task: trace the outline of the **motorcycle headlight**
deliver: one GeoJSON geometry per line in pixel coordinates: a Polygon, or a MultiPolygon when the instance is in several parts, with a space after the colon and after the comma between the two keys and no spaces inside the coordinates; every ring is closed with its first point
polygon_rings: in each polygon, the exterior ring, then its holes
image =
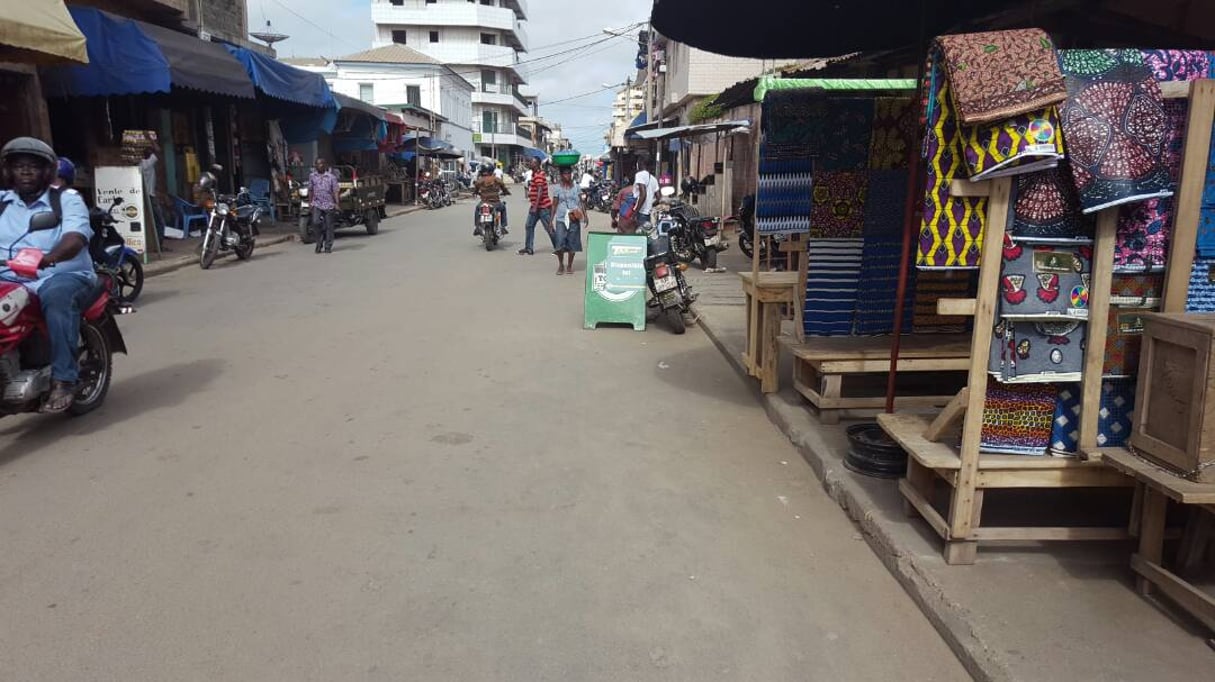
{"type": "Polygon", "coordinates": [[[306,187],[301,187],[298,189],[298,193],[301,198],[307,198],[310,190],[306,187]]]}
{"type": "Polygon", "coordinates": [[[228,204],[224,203],[217,203],[216,206],[215,211],[218,215],[223,216],[227,216],[229,213],[229,208],[228,204]]]}

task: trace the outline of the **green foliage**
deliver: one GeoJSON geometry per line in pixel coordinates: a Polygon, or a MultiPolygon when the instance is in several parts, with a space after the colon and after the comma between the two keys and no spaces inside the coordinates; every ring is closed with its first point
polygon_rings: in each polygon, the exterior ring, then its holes
{"type": "Polygon", "coordinates": [[[721,117],[724,113],[724,109],[716,103],[717,95],[713,95],[701,99],[690,111],[688,116],[690,124],[700,124],[721,117]]]}

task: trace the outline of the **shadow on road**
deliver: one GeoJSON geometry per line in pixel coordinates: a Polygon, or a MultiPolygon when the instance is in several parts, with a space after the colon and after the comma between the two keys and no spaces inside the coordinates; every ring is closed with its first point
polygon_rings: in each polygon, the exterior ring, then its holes
{"type": "MultiPolygon", "coordinates": [[[[657,378],[680,389],[694,392],[704,396],[752,408],[758,405],[751,393],[737,383],[737,378],[724,361],[719,351],[711,345],[706,345],[699,348],[665,358],[656,367],[654,371],[657,378]]],[[[655,329],[662,333],[669,333],[660,323],[655,329]]]]}
{"type": "Polygon", "coordinates": [[[1,432],[0,436],[13,436],[12,440],[0,448],[0,466],[54,445],[65,435],[86,435],[109,428],[148,411],[178,406],[194,393],[213,381],[222,373],[223,360],[212,358],[177,364],[116,381],[111,387],[104,406],[94,412],[78,418],[68,416],[34,415],[1,432]]]}
{"type": "Polygon", "coordinates": [[[137,310],[146,305],[174,297],[181,293],[176,289],[155,289],[144,291],[135,303],[135,307],[137,310]]]}

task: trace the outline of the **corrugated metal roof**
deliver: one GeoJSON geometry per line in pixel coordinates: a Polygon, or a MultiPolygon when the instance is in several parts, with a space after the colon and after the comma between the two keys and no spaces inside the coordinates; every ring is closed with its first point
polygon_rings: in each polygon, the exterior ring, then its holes
{"type": "Polygon", "coordinates": [[[335,61],[396,64],[440,64],[442,63],[416,50],[400,44],[394,44],[376,48],[335,59],[335,61]]]}

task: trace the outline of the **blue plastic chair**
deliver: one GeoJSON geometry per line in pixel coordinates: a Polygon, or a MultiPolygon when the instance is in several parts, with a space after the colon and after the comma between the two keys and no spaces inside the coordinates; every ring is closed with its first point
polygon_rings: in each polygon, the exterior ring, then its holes
{"type": "Polygon", "coordinates": [[[254,203],[265,210],[273,222],[277,222],[277,218],[274,203],[270,195],[271,187],[270,180],[257,178],[251,180],[249,188],[250,195],[254,203]]]}
{"type": "Polygon", "coordinates": [[[171,195],[177,215],[178,220],[177,223],[179,228],[183,231],[185,238],[189,238],[191,233],[190,225],[197,221],[203,223],[204,228],[207,221],[207,216],[206,211],[203,207],[192,204],[179,197],[171,195]]]}

